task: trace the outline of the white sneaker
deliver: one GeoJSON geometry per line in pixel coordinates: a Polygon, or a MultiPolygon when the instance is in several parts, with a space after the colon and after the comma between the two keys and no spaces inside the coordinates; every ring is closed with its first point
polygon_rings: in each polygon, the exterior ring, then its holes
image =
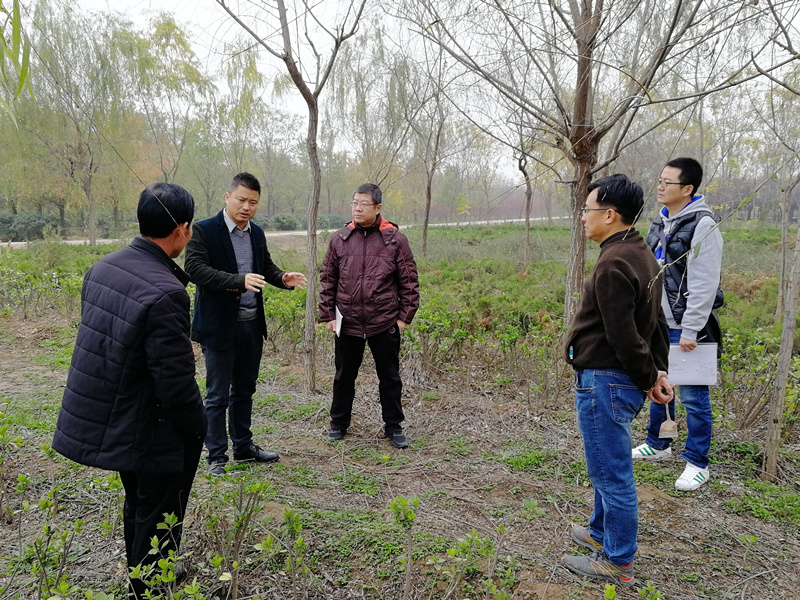
{"type": "Polygon", "coordinates": [[[663,450],[659,450],[652,447],[645,443],[632,449],[632,458],[635,459],[660,460],[671,457],[672,452],[670,447],[663,450]]]}
{"type": "Polygon", "coordinates": [[[710,479],[709,468],[700,468],[692,464],[687,462],[685,469],[681,476],[677,479],[675,486],[678,490],[685,491],[692,491],[698,488],[710,479]]]}

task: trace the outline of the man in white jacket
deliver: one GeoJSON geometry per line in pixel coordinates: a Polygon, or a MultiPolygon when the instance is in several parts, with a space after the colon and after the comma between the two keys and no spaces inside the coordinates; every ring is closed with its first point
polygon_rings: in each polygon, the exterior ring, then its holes
{"type": "MultiPolygon", "coordinates": [[[[722,343],[719,323],[714,310],[723,304],[720,283],[723,240],[710,209],[701,196],[696,194],[704,175],[701,165],[693,158],[676,158],[666,164],[658,181],[658,201],[663,207],[650,229],[647,240],[657,259],[665,268],[662,299],[662,307],[668,324],[671,344],[680,344],[682,352],[692,352],[700,341],[722,343]]],[[[678,388],[680,400],[687,412],[687,438],[683,458],[687,463],[684,471],[675,484],[677,490],[688,491],[696,489],[709,480],[709,453],[712,431],[712,413],[708,386],[682,385],[678,388]]],[[[659,433],[666,416],[663,406],[651,404],[650,421],[646,442],[632,450],[633,459],[659,460],[671,456],[671,438],[659,438],[659,433]]],[[[674,420],[674,399],[669,405],[669,413],[674,420]]]]}

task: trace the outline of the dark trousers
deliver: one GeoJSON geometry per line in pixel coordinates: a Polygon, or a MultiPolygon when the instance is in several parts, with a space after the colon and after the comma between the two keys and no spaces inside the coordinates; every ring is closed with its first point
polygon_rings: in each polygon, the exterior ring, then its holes
{"type": "Polygon", "coordinates": [[[227,462],[228,432],[232,442],[234,455],[246,453],[247,448],[252,442],[251,422],[252,406],[263,348],[263,337],[257,320],[237,322],[234,331],[230,332],[232,343],[226,350],[217,350],[202,346],[206,367],[206,395],[205,404],[208,421],[208,429],[205,442],[208,453],[208,463],[227,462]]]}
{"type": "MultiPolygon", "coordinates": [[[[120,472],[121,481],[125,490],[125,499],[123,511],[124,533],[128,567],[132,568],[140,564],[152,564],[168,554],[171,549],[178,554],[182,532],[182,525],[188,500],[202,450],[202,440],[187,445],[185,449],[183,471],[179,473],[163,474],[151,474],[128,472],[120,472]],[[180,524],[170,530],[158,529],[158,525],[165,521],[164,513],[176,515],[180,524]],[[150,554],[152,536],[158,536],[161,549],[160,554],[150,554]]],[[[147,587],[141,579],[131,579],[129,587],[130,597],[137,600],[143,599],[147,587]]]]}
{"type": "Polygon", "coordinates": [[[389,432],[399,430],[404,417],[401,400],[402,384],[399,372],[399,356],[401,337],[397,326],[393,326],[389,331],[367,338],[341,334],[335,341],[335,364],[336,370],[333,387],[333,398],[330,414],[332,426],[344,430],[350,426],[352,409],[355,392],[355,382],[362,362],[366,344],[368,344],[374,360],[379,382],[379,393],[385,430],[389,432]]]}

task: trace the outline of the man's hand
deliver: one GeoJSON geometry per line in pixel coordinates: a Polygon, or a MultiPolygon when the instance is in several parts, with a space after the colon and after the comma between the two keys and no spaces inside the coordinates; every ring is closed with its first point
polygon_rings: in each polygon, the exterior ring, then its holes
{"type": "Polygon", "coordinates": [[[663,371],[658,371],[658,377],[652,389],[647,394],[647,398],[658,404],[667,404],[674,398],[673,387],[669,384],[667,372],[663,371]]]}
{"type": "Polygon", "coordinates": [[[336,329],[336,324],[335,319],[334,321],[330,321],[325,323],[327,330],[332,333],[335,333],[336,329]]]}
{"type": "Polygon", "coordinates": [[[258,292],[264,287],[266,283],[265,279],[262,275],[254,273],[249,273],[245,275],[245,288],[250,291],[258,292]]]}
{"type": "Polygon", "coordinates": [[[297,272],[288,272],[283,275],[283,282],[286,286],[304,289],[306,288],[307,280],[304,274],[297,272]]]}
{"type": "Polygon", "coordinates": [[[404,322],[400,320],[398,320],[397,323],[398,328],[400,333],[402,333],[407,326],[408,325],[404,322]]]}
{"type": "Polygon", "coordinates": [[[683,352],[690,352],[696,348],[697,344],[696,340],[690,340],[681,336],[679,344],[683,352]]]}

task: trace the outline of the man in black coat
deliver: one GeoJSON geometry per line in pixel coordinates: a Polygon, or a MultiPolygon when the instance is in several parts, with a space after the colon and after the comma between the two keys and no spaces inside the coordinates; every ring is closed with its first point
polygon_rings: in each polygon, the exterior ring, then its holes
{"type": "Polygon", "coordinates": [[[260,183],[250,173],[240,173],[234,177],[225,198],[225,208],[214,217],[196,223],[194,237],[187,247],[185,269],[197,287],[191,338],[201,344],[206,364],[206,407],[209,424],[206,442],[210,472],[214,475],[224,475],[227,461],[228,431],[232,442],[234,459],[273,462],[279,459],[278,453],[265,451],[253,442],[251,429],[252,397],[255,392],[263,346],[267,333],[263,304],[262,288],[268,283],[282,289],[305,288],[307,278],[301,273],[286,273],[273,263],[268,250],[264,231],[250,220],[255,216],[260,198],[260,183]]]}
{"type": "MultiPolygon", "coordinates": [[[[52,446],[55,451],[81,464],[119,472],[125,490],[124,531],[128,568],[154,563],[171,550],[178,553],[185,510],[198,463],[206,430],[206,418],[195,376],[194,354],[189,335],[189,297],[185,288],[189,277],[173,262],[191,238],[195,201],[185,189],[173,184],[157,183],[141,192],[137,212],[141,236],[135,238],[130,245],[104,257],[88,270],[83,282],[81,320],[52,446]],[[170,530],[157,529],[166,514],[174,514],[180,523],[170,530]],[[160,539],[159,554],[149,554],[153,535],[160,539]]],[[[139,578],[130,579],[131,598],[142,599],[148,586],[139,578]]]]}

